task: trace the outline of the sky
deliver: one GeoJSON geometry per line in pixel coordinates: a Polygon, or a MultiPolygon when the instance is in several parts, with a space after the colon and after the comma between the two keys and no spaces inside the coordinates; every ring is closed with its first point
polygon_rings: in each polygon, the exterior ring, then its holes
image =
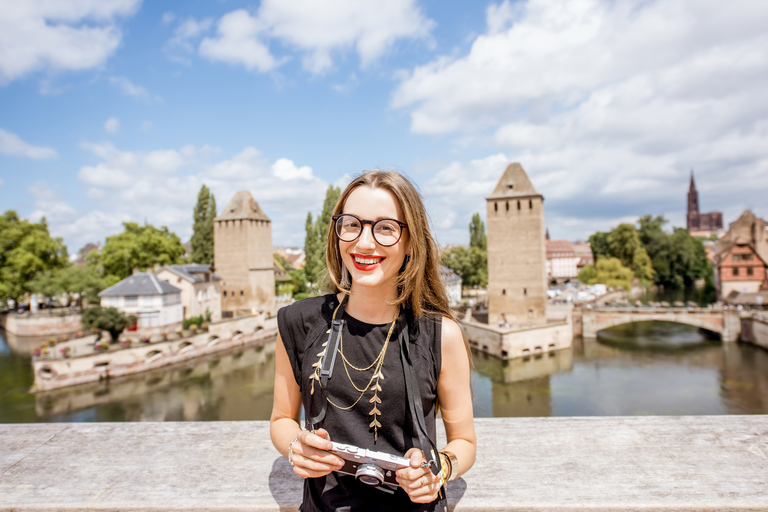
{"type": "Polygon", "coordinates": [[[486,217],[485,201],[509,162],[520,162],[545,200],[546,224],[552,239],[579,240],[645,214],[665,215],[674,226],[684,226],[689,174],[694,170],[702,212],[722,211],[726,225],[747,209],[768,218],[768,3],[745,0],[526,0],[482,3],[453,0],[302,0],[282,1],[0,0],[0,208],[35,221],[45,216],[52,236],[62,237],[71,252],[120,232],[125,221],[167,226],[187,242],[192,233],[192,211],[203,183],[213,191],[220,213],[237,190],[249,190],[272,220],[274,246],[302,246],[307,212],[319,213],[329,183],[344,187],[355,173],[374,168],[396,169],[410,177],[423,194],[439,244],[468,244],[468,224],[475,211],[486,217]]]}

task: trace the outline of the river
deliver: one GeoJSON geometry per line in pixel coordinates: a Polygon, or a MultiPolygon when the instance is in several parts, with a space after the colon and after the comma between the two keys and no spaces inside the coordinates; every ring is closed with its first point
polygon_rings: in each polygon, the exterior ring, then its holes
{"type": "MultiPolygon", "coordinates": [[[[472,374],[475,417],[751,414],[768,414],[768,351],[746,344],[725,344],[708,338],[692,327],[660,322],[650,322],[616,327],[602,332],[598,339],[574,339],[574,347],[542,356],[503,362],[480,353],[474,355],[475,369],[472,374]]],[[[47,422],[268,420],[271,410],[274,373],[274,340],[261,347],[239,348],[176,366],[125,378],[36,394],[27,393],[33,379],[29,357],[12,351],[0,333],[0,423],[47,422]]]]}

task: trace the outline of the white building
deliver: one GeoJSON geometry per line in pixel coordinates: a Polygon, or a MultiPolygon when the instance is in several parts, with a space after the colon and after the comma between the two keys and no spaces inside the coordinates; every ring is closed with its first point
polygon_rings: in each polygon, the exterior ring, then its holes
{"type": "Polygon", "coordinates": [[[183,320],[183,310],[181,302],[181,290],[170,284],[157,278],[154,274],[139,272],[124,279],[99,293],[101,307],[113,307],[128,315],[133,315],[137,317],[137,327],[141,329],[162,328],[173,328],[183,320]]]}
{"type": "Polygon", "coordinates": [[[578,278],[578,264],[581,259],[575,252],[570,242],[566,240],[546,240],[546,263],[548,279],[551,281],[558,281],[562,282],[578,278]]]}
{"type": "Polygon", "coordinates": [[[169,265],[161,268],[156,274],[157,278],[181,289],[181,301],[184,319],[204,315],[208,310],[211,315],[211,321],[217,321],[221,319],[221,278],[213,272],[210,265],[193,264],[187,265],[169,265]]]}
{"type": "Polygon", "coordinates": [[[453,271],[447,267],[440,265],[440,271],[441,279],[444,285],[450,306],[455,308],[461,304],[462,294],[462,285],[461,278],[453,271]]]}

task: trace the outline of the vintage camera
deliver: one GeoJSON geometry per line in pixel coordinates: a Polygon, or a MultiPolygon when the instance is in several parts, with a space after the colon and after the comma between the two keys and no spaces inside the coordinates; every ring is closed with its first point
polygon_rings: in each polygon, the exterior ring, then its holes
{"type": "Polygon", "coordinates": [[[371,486],[379,486],[385,483],[397,486],[395,471],[410,466],[409,459],[399,456],[370,450],[340,443],[332,442],[333,447],[330,451],[345,460],[344,466],[338,472],[353,475],[361,482],[371,486]]]}

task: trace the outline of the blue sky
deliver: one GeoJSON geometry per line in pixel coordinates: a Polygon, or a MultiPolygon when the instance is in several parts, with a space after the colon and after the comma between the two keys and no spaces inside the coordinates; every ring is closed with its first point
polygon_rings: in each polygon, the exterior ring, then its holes
{"type": "Polygon", "coordinates": [[[426,200],[440,243],[468,243],[468,223],[474,211],[485,215],[485,200],[508,162],[520,161],[545,199],[547,225],[553,238],[579,239],[648,213],[666,215],[674,225],[683,225],[689,172],[694,168],[703,211],[722,210],[727,224],[747,208],[766,218],[768,182],[768,6],[765,2],[545,0],[483,2],[298,0],[291,2],[84,0],[54,2],[32,1],[5,4],[0,11],[0,208],[34,219],[46,216],[53,235],[63,237],[71,252],[122,230],[123,220],[167,225],[186,241],[191,234],[191,210],[203,182],[214,191],[220,211],[237,190],[248,189],[273,220],[273,245],[302,245],[306,211],[319,212],[328,183],[344,185],[353,173],[376,167],[400,169],[418,184],[426,200]]]}

